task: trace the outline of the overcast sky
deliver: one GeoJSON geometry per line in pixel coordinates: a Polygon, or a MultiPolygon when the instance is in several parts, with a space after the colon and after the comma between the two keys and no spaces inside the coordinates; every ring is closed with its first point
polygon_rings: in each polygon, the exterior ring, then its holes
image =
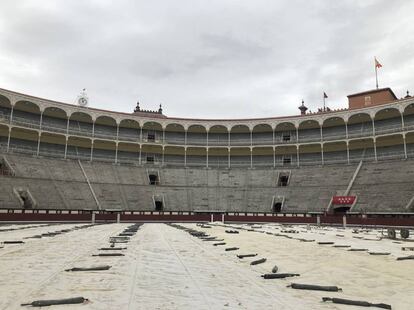
{"type": "Polygon", "coordinates": [[[404,96],[407,89],[414,93],[414,1],[365,0],[361,1],[293,1],[271,0],[267,1],[193,0],[170,1],[148,0],[140,1],[32,0],[0,0],[0,87],[50,99],[73,103],[83,87],[87,89],[91,107],[127,112],[132,112],[138,99],[142,108],[157,109],[162,102],[166,116],[213,118],[265,117],[297,114],[301,98],[313,110],[322,105],[322,95],[324,91],[328,94],[327,104],[333,108],[346,107],[348,94],[375,88],[374,55],[384,66],[379,71],[379,87],[391,87],[399,98],[404,96]]]}

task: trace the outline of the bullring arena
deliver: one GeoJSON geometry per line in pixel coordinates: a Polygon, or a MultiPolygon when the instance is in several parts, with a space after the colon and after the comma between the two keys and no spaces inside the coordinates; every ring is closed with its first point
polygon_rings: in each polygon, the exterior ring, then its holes
{"type": "Polygon", "coordinates": [[[412,234],[414,223],[414,100],[408,93],[400,100],[389,87],[350,95],[348,108],[334,111],[324,108],[309,114],[304,103],[299,107],[301,115],[257,119],[221,120],[172,118],[165,115],[161,106],[157,111],[143,110],[138,103],[133,113],[122,113],[57,102],[0,89],[0,309],[21,309],[51,303],[50,309],[357,309],[364,307],[391,309],[411,309],[414,301],[414,246],[412,234]]]}

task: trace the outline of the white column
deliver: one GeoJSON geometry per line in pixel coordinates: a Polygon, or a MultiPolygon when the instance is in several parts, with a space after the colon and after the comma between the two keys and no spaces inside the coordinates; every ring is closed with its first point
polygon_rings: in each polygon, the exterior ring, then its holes
{"type": "Polygon", "coordinates": [[[375,122],[373,118],[372,120],[372,128],[373,136],[375,137],[376,132],[375,131],[375,122]]]}
{"type": "Polygon", "coordinates": [[[165,149],[163,145],[162,150],[162,166],[164,166],[165,160],[165,149]]]}
{"type": "Polygon", "coordinates": [[[207,147],[206,152],[206,166],[208,169],[209,165],[209,159],[208,154],[209,150],[207,147]]]}
{"type": "Polygon", "coordinates": [[[323,140],[323,132],[322,125],[320,125],[320,138],[322,142],[323,140]]]}
{"type": "Polygon", "coordinates": [[[185,133],[184,139],[185,137],[184,145],[187,146],[187,130],[185,130],[184,135],[185,133]]]}
{"type": "Polygon", "coordinates": [[[405,127],[404,117],[402,112],[401,117],[401,123],[402,127],[401,125],[403,131],[405,127]]]}
{"type": "Polygon", "coordinates": [[[38,134],[38,138],[37,151],[36,155],[39,156],[40,146],[40,141],[41,133],[39,130],[38,134]]]}
{"type": "Polygon", "coordinates": [[[323,166],[324,164],[324,155],[323,148],[323,144],[321,144],[321,162],[323,166]]]}
{"type": "Polygon", "coordinates": [[[346,138],[347,140],[348,138],[348,129],[347,122],[345,122],[346,138]]]}
{"type": "Polygon", "coordinates": [[[139,164],[140,166],[142,162],[141,158],[142,152],[142,145],[139,145],[140,149],[139,150],[139,164]]]}
{"type": "Polygon", "coordinates": [[[39,129],[42,130],[42,126],[43,116],[43,110],[40,115],[40,118],[39,129]]]}
{"type": "Polygon", "coordinates": [[[90,159],[91,163],[93,159],[93,154],[94,144],[94,140],[91,140],[91,146],[90,159]]]}
{"type": "Polygon", "coordinates": [[[347,140],[346,144],[347,150],[347,163],[350,164],[350,158],[349,147],[349,143],[347,140]]]}
{"type": "Polygon", "coordinates": [[[299,152],[299,145],[296,145],[297,149],[297,164],[298,168],[300,166],[299,159],[300,161],[299,152]]]}
{"type": "Polygon", "coordinates": [[[69,127],[70,123],[70,119],[68,116],[67,123],[66,134],[69,135],[69,127]]]}
{"type": "Polygon", "coordinates": [[[407,158],[407,150],[406,141],[406,137],[404,133],[403,135],[404,149],[404,154],[406,160],[407,158]]]}
{"type": "Polygon", "coordinates": [[[228,168],[231,168],[231,149],[229,146],[228,151],[228,168]]]}
{"type": "MultiPolygon", "coordinates": [[[[276,165],[275,150],[275,147],[273,147],[273,166],[275,169],[276,165]]],[[[273,136],[273,140],[274,142],[274,138],[273,136]]]]}
{"type": "Polygon", "coordinates": [[[374,156],[376,162],[377,160],[377,152],[376,145],[376,141],[375,136],[373,141],[374,143],[374,156]]]}
{"type": "Polygon", "coordinates": [[[298,131],[298,127],[294,127],[296,128],[296,133],[297,143],[299,143],[299,138],[298,131]]]}
{"type": "Polygon", "coordinates": [[[254,149],[250,148],[250,168],[253,168],[253,150],[254,149]]]}
{"type": "Polygon", "coordinates": [[[163,127],[162,132],[162,144],[165,144],[165,130],[163,127]]]}
{"type": "Polygon", "coordinates": [[[187,165],[187,149],[185,146],[184,151],[185,149],[184,158],[184,167],[188,166],[187,165]]]}
{"type": "Polygon", "coordinates": [[[12,105],[11,110],[10,119],[9,120],[9,124],[12,124],[13,116],[14,109],[14,105],[12,105]]]}
{"type": "Polygon", "coordinates": [[[68,136],[65,136],[65,148],[64,159],[68,158],[67,157],[67,153],[68,143],[68,136]]]}
{"type": "Polygon", "coordinates": [[[7,152],[9,152],[10,144],[11,135],[11,131],[12,129],[10,125],[9,129],[8,138],[7,148],[7,152]]]}
{"type": "Polygon", "coordinates": [[[143,135],[142,131],[142,127],[140,127],[140,136],[139,139],[141,143],[142,141],[142,135],[143,135]]]}
{"type": "Polygon", "coordinates": [[[94,137],[95,127],[95,121],[93,121],[92,133],[92,137],[94,137]]]}
{"type": "Polygon", "coordinates": [[[118,141],[116,141],[116,146],[115,161],[115,165],[118,161],[118,141]]]}

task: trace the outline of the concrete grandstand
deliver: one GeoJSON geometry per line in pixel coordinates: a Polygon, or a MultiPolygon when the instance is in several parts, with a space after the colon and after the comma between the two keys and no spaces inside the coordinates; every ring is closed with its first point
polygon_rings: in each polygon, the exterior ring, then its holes
{"type": "Polygon", "coordinates": [[[332,212],[410,214],[414,209],[414,98],[408,96],[398,100],[390,88],[385,88],[349,96],[349,109],[334,111],[322,109],[317,113],[303,113],[297,116],[254,119],[210,120],[171,118],[159,111],[144,111],[138,106],[132,114],[101,110],[42,99],[0,88],[0,208],[6,210],[20,209],[35,210],[78,210],[211,213],[328,213],[332,212]]]}

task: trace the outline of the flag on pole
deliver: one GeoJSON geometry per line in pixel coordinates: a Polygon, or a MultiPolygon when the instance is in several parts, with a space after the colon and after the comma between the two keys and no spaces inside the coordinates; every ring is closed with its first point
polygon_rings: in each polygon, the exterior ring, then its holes
{"type": "Polygon", "coordinates": [[[374,57],[375,65],[375,69],[376,85],[376,89],[378,89],[378,78],[377,69],[382,67],[382,64],[380,63],[379,62],[376,58],[377,57],[374,57]]]}
{"type": "Polygon", "coordinates": [[[323,98],[328,98],[327,94],[324,92],[323,94],[323,98]]]}

